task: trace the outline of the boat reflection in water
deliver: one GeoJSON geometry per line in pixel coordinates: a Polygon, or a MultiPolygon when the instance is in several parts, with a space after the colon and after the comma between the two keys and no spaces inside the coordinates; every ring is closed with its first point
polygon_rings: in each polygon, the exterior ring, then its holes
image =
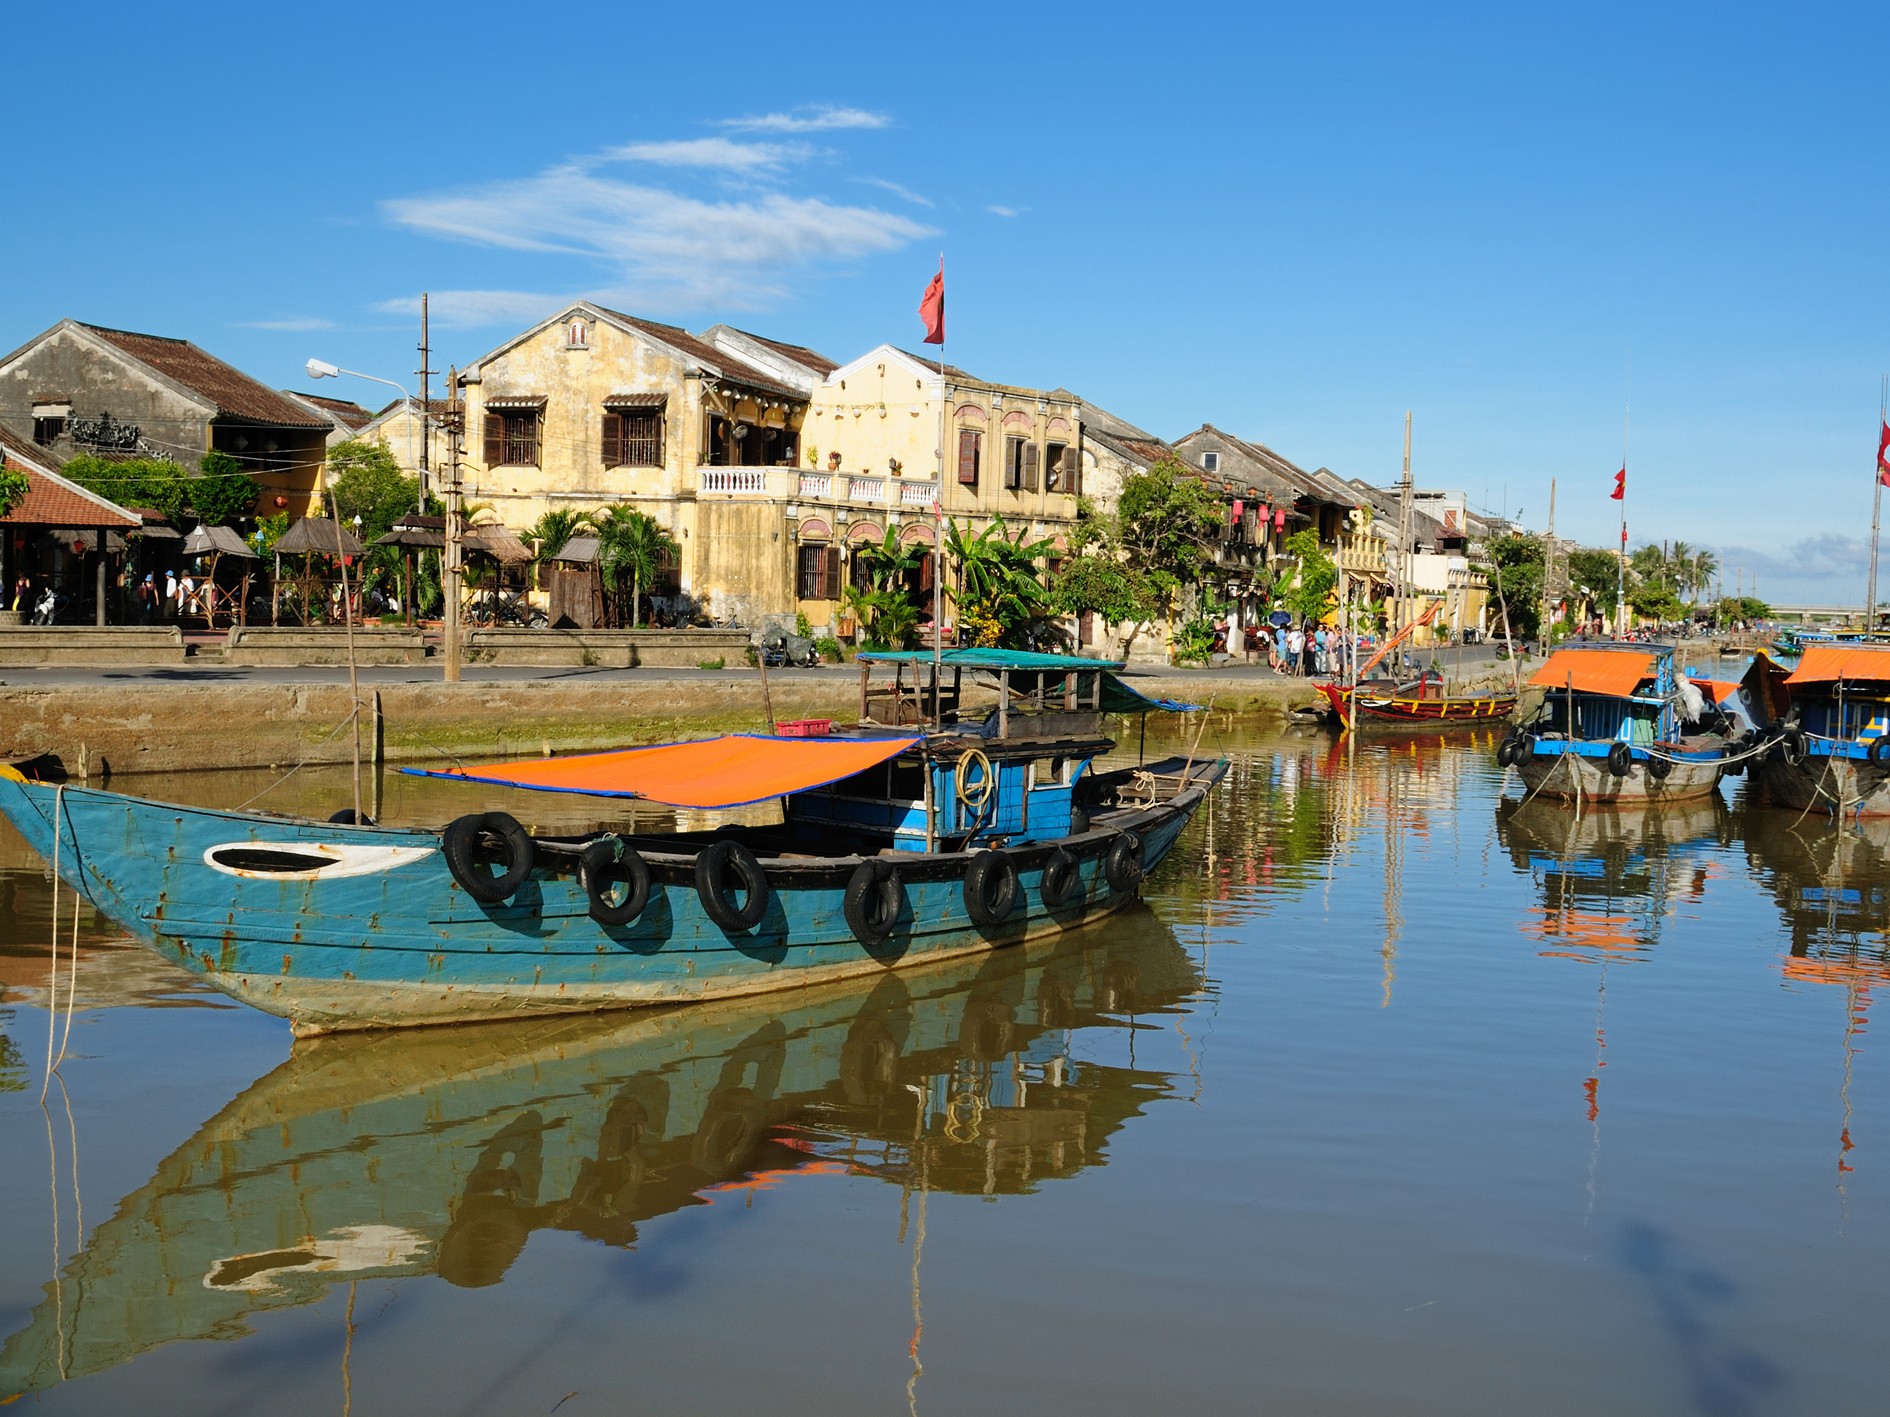
{"type": "Polygon", "coordinates": [[[1865,816],[1834,830],[1829,820],[1776,809],[1756,809],[1746,813],[1744,838],[1755,881],[1775,896],[1790,943],[1783,973],[1794,980],[1864,986],[1890,984],[1890,818],[1865,816]]]}
{"type": "Polygon", "coordinates": [[[1148,909],[1134,905],[1101,930],[885,976],[873,989],[840,985],[684,1008],[325,1037],[298,1042],[290,1059],[240,1094],[171,1155],[53,1280],[31,1321],[0,1350],[0,1399],[101,1371],[173,1341],[245,1335],[250,1314],[317,1302],[335,1283],[434,1275],[463,1288],[498,1284],[538,1229],[573,1231],[605,1245],[631,1247],[644,1221],[804,1173],[868,1174],[904,1186],[978,1194],[1021,1193],[1104,1161],[1108,1138],[1172,1085],[1168,1074],[1071,1058],[1075,1030],[1129,1027],[1131,1015],[1177,1012],[1204,984],[1196,964],[1148,909]]]}

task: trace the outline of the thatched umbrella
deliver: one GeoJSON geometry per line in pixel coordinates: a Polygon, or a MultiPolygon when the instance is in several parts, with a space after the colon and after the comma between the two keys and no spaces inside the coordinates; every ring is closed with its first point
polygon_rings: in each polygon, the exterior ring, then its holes
{"type": "MultiPolygon", "coordinates": [[[[280,582],[280,558],[282,554],[302,555],[304,560],[300,587],[306,609],[310,579],[308,556],[318,554],[336,558],[347,556],[358,557],[366,553],[364,544],[349,531],[329,518],[319,517],[305,517],[294,521],[274,548],[277,556],[277,577],[280,582]]],[[[272,624],[275,620],[275,600],[272,598],[272,624]]]]}
{"type": "Polygon", "coordinates": [[[417,613],[417,582],[414,571],[414,550],[442,550],[446,542],[442,533],[400,523],[391,531],[376,539],[375,545],[403,547],[407,571],[407,624],[412,624],[417,613]]]}
{"type": "MultiPolygon", "coordinates": [[[[182,550],[185,556],[210,556],[210,568],[206,578],[207,590],[206,625],[214,630],[216,572],[222,556],[229,555],[247,561],[257,559],[257,555],[233,529],[224,525],[200,525],[184,538],[182,550]]],[[[238,611],[232,618],[232,623],[246,623],[247,594],[250,569],[245,565],[240,587],[238,611]]]]}
{"type": "MultiPolygon", "coordinates": [[[[466,552],[491,558],[501,568],[507,565],[530,563],[534,555],[515,534],[502,525],[493,523],[470,527],[462,534],[461,545],[466,552]]],[[[501,576],[496,568],[491,596],[496,621],[497,600],[501,576]]]]}

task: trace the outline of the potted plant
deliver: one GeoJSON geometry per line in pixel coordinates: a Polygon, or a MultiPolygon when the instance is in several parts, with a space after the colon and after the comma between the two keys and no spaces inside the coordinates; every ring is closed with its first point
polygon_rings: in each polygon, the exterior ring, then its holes
{"type": "Polygon", "coordinates": [[[830,472],[836,472],[840,470],[842,462],[842,455],[840,451],[836,450],[829,453],[828,466],[830,472]]]}

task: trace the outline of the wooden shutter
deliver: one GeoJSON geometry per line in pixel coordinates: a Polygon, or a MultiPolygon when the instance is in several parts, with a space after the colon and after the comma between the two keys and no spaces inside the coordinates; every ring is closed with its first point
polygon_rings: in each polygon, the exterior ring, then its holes
{"type": "Polygon", "coordinates": [[[504,460],[504,420],[500,415],[487,413],[483,419],[484,462],[488,468],[500,466],[504,460]]]}
{"type": "Polygon", "coordinates": [[[934,586],[934,569],[937,552],[927,552],[923,557],[920,563],[919,591],[929,595],[933,590],[934,586]]]}
{"type": "Polygon", "coordinates": [[[1004,462],[1002,485],[1007,489],[1015,490],[1019,485],[1021,468],[1021,440],[1016,438],[1006,438],[1004,448],[1004,462]]]}
{"type": "Polygon", "coordinates": [[[602,455],[604,468],[614,468],[624,464],[623,447],[623,417],[618,413],[607,412],[603,415],[602,438],[602,455]]]}
{"type": "Polygon", "coordinates": [[[816,599],[840,599],[842,585],[840,548],[836,545],[830,545],[825,550],[820,592],[816,599]]]}
{"type": "Polygon", "coordinates": [[[819,599],[819,587],[817,583],[820,568],[821,548],[816,546],[804,546],[797,549],[797,596],[801,599],[819,599]]]}
{"type": "Polygon", "coordinates": [[[1063,485],[1063,491],[1071,495],[1080,496],[1082,492],[1081,477],[1081,454],[1077,445],[1072,444],[1064,450],[1066,473],[1063,485]]]}
{"type": "Polygon", "coordinates": [[[975,486],[978,480],[980,444],[980,434],[975,430],[961,429],[959,434],[958,479],[961,484],[975,486]]]}
{"type": "Polygon", "coordinates": [[[1031,442],[1024,445],[1023,485],[1025,489],[1034,491],[1038,489],[1040,448],[1037,444],[1031,442]]]}

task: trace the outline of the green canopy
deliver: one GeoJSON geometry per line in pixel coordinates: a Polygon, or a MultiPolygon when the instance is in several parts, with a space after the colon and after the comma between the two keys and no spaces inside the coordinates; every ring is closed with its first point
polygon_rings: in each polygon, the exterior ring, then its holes
{"type": "MultiPolygon", "coordinates": [[[[1121,681],[1113,671],[1124,669],[1124,662],[993,648],[964,648],[941,651],[937,661],[946,668],[1033,673],[1103,673],[1099,710],[1111,713],[1144,713],[1157,709],[1177,712],[1196,711],[1202,706],[1169,699],[1147,697],[1121,681]]],[[[864,651],[857,656],[858,662],[921,665],[933,663],[934,655],[926,651],[864,651]]]]}

